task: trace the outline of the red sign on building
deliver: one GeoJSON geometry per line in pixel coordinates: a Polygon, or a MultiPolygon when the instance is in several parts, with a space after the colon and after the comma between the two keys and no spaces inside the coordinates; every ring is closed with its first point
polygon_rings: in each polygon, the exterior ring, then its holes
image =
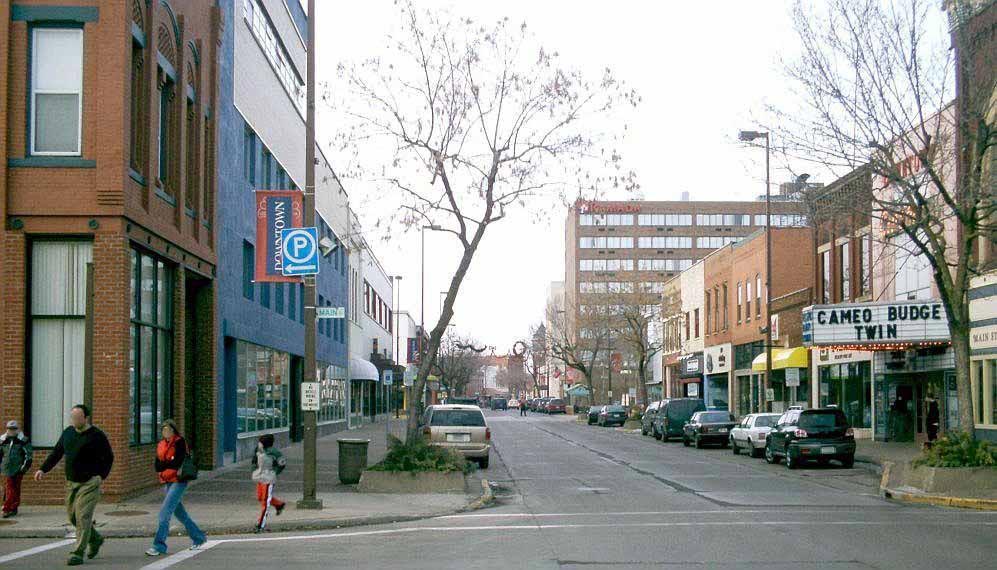
{"type": "Polygon", "coordinates": [[[283,275],[283,257],[281,237],[281,230],[303,226],[303,192],[292,190],[257,190],[256,195],[257,231],[254,281],[259,282],[301,282],[299,277],[287,277],[283,275]]]}

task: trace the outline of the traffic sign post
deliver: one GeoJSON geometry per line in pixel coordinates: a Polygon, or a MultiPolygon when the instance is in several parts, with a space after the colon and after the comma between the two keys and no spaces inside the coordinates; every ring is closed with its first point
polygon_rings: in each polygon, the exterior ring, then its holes
{"type": "Polygon", "coordinates": [[[320,383],[316,382],[301,382],[301,411],[320,411],[320,383]]]}
{"type": "Polygon", "coordinates": [[[286,276],[296,276],[315,275],[319,273],[319,261],[318,232],[316,227],[289,228],[281,231],[283,262],[282,272],[286,276]]]}

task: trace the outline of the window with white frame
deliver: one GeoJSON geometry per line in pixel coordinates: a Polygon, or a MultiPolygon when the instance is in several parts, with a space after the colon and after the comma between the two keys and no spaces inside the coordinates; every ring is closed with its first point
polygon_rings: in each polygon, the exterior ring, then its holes
{"type": "Polygon", "coordinates": [[[32,30],[31,67],[31,77],[30,150],[32,155],[72,156],[81,154],[82,97],[83,81],[83,30],[79,28],[60,28],[38,27],[32,30]]]}
{"type": "Polygon", "coordinates": [[[244,17],[283,86],[300,113],[304,113],[306,95],[304,82],[294,68],[284,46],[281,42],[278,35],[258,0],[244,0],[244,17]]]}
{"type": "Polygon", "coordinates": [[[72,406],[83,402],[86,299],[86,266],[92,259],[92,243],[85,241],[34,241],[31,248],[30,340],[30,432],[35,445],[46,447],[55,445],[68,422],[68,411],[72,406]]]}
{"type": "Polygon", "coordinates": [[[895,299],[900,300],[923,300],[931,298],[931,289],[932,273],[931,266],[925,255],[918,250],[918,246],[905,234],[900,234],[893,238],[893,243],[895,247],[895,299]]]}
{"type": "Polygon", "coordinates": [[[633,237],[609,237],[607,238],[601,238],[606,240],[606,248],[612,249],[633,248],[633,237]]]}

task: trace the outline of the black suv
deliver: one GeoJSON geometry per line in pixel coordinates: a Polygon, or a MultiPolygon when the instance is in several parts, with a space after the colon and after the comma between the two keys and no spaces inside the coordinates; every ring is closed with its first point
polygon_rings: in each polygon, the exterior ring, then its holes
{"type": "Polygon", "coordinates": [[[683,444],[688,447],[692,441],[696,448],[702,448],[705,443],[715,443],[724,447],[728,447],[730,430],[737,424],[733,413],[725,411],[702,411],[694,413],[690,421],[683,426],[683,444]]]}
{"type": "Polygon", "coordinates": [[[667,442],[672,437],[682,436],[684,426],[696,412],[706,410],[703,400],[695,398],[678,398],[663,401],[652,419],[652,435],[656,438],[667,442]]]}
{"type": "Polygon", "coordinates": [[[833,459],[840,461],[845,468],[853,467],[856,447],[853,430],[849,425],[846,416],[840,409],[832,408],[808,409],[791,409],[783,414],[766,438],[765,456],[767,463],[774,464],[784,457],[787,468],[794,469],[808,460],[814,460],[825,466],[833,459]]]}

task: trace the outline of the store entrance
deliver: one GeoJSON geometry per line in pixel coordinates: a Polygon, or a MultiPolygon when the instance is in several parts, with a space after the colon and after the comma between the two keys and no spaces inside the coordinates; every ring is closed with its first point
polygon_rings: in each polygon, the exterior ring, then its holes
{"type": "Polygon", "coordinates": [[[899,374],[886,376],[886,407],[884,411],[886,422],[886,433],[888,441],[922,443],[928,440],[929,428],[937,425],[938,434],[946,429],[946,418],[945,377],[943,371],[899,374]]]}

